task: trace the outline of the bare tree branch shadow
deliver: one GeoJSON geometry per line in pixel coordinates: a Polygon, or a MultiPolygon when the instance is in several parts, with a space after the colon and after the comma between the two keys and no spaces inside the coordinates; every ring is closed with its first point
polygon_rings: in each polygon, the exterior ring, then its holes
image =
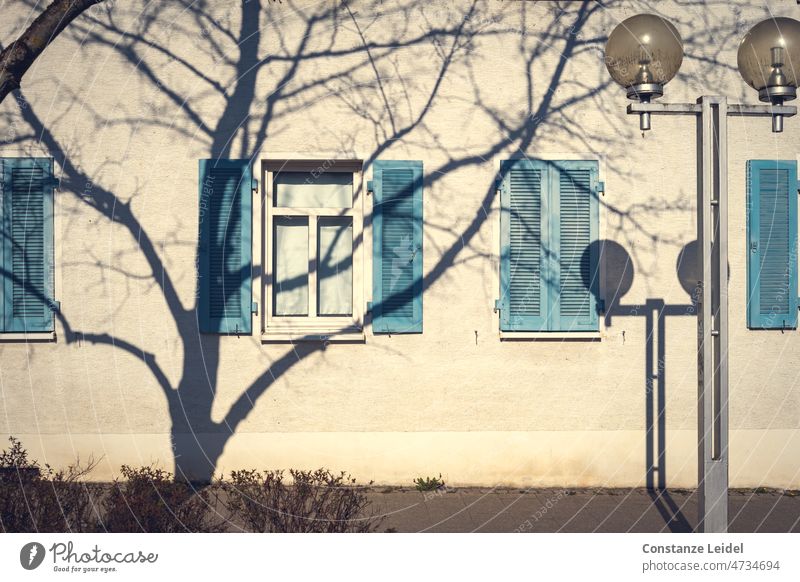
{"type": "MultiPolygon", "coordinates": [[[[589,104],[600,105],[609,88],[609,80],[577,82],[568,72],[574,58],[596,58],[602,38],[584,38],[587,25],[605,17],[601,2],[555,3],[560,16],[543,24],[528,23],[530,6],[505,7],[505,14],[516,14],[536,34],[522,35],[499,26],[489,8],[477,0],[450,10],[447,20],[425,13],[426,2],[414,0],[391,6],[380,3],[328,5],[314,9],[286,2],[282,13],[259,0],[240,0],[221,18],[208,1],[153,2],[133,24],[119,22],[114,10],[95,10],[68,31],[74,41],[122,60],[155,92],[146,118],[123,109],[110,114],[96,113],[98,127],[147,126],[179,139],[199,142],[204,158],[242,157],[254,160],[268,150],[269,139],[318,98],[344,107],[371,127],[373,143],[364,167],[416,139],[445,160],[424,172],[426,196],[457,172],[482,167],[503,155],[528,154],[545,134],[580,140],[587,153],[600,156],[608,141],[608,127],[576,130],[569,116],[589,104]],[[501,38],[515,45],[513,59],[523,64],[526,100],[522,111],[515,114],[496,109],[474,72],[479,65],[481,41],[501,38]],[[491,121],[497,136],[481,149],[455,149],[439,142],[429,119],[449,103],[470,104],[472,114],[491,121]],[[422,80],[404,74],[398,63],[413,50],[430,50],[436,71],[422,80]],[[446,84],[453,78],[470,78],[471,95],[443,95],[446,84]],[[406,23],[405,27],[374,35],[373,22],[391,16],[406,23]],[[197,56],[174,49],[169,36],[192,36],[197,56]],[[546,55],[557,55],[552,68],[543,75],[539,68],[546,55]],[[327,63],[311,81],[303,80],[303,73],[327,63]],[[168,20],[174,5],[181,6],[181,19],[168,20]],[[278,49],[264,54],[267,44],[278,49]],[[294,24],[283,29],[283,18],[294,24]],[[237,16],[238,26],[228,25],[237,16]]],[[[16,136],[17,142],[32,134],[61,167],[60,191],[129,233],[150,272],[145,274],[94,259],[94,263],[136,281],[150,277],[176,327],[184,360],[175,382],[156,359],[155,350],[105,332],[74,329],[64,314],[57,316],[66,341],[109,345],[143,362],[160,387],[169,412],[176,475],[199,481],[211,479],[227,443],[248,417],[264,393],[298,363],[328,349],[324,342],[292,345],[243,391],[218,422],[211,417],[220,377],[221,342],[230,340],[199,332],[196,305],[183,303],[173,274],[143,220],[131,210],[132,191],[125,197],[102,185],[102,178],[76,164],[69,149],[29,103],[17,110],[31,132],[16,136]]],[[[436,245],[435,260],[424,273],[423,293],[435,286],[454,266],[493,257],[481,247],[480,234],[493,213],[497,176],[492,173],[483,184],[482,196],[467,224],[453,226],[447,216],[426,218],[426,227],[449,235],[450,243],[436,245]]],[[[686,209],[681,204],[655,199],[641,206],[623,210],[601,200],[615,234],[630,241],[643,234],[655,244],[647,216],[686,209]]],[[[358,129],[339,136],[342,152],[352,149],[358,129]]],[[[609,160],[610,170],[624,173],[609,160]]]]}

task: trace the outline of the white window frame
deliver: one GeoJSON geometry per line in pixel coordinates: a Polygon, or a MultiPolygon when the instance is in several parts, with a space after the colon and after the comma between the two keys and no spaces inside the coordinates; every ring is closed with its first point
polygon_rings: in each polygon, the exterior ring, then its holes
{"type": "Polygon", "coordinates": [[[262,264],[264,268],[261,303],[263,316],[262,341],[364,341],[364,329],[364,216],[363,161],[348,159],[343,160],[281,159],[277,160],[262,160],[262,192],[261,203],[263,207],[262,238],[262,264]],[[348,217],[352,217],[353,247],[352,271],[353,311],[352,316],[317,316],[317,220],[322,217],[348,217]],[[273,313],[274,266],[273,261],[274,231],[273,223],[276,216],[295,216],[308,218],[309,243],[308,316],[278,316],[273,313]],[[277,171],[290,172],[334,172],[353,173],[353,201],[351,208],[303,208],[274,207],[274,176],[277,171]]]}

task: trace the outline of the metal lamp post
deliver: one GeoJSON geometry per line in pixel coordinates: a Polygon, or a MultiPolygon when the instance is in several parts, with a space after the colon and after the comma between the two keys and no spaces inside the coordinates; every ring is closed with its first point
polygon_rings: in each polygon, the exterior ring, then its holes
{"type": "Polygon", "coordinates": [[[772,117],[772,132],[782,132],[784,118],[796,115],[796,109],[782,104],[796,97],[797,77],[795,70],[800,67],[800,22],[787,18],[773,18],[757,24],[743,37],[738,54],[738,68],[744,80],[759,93],[759,98],[771,105],[748,105],[728,104],[725,96],[702,96],[694,103],[683,104],[655,103],[650,101],[663,95],[664,87],[677,73],[683,58],[682,42],[676,27],[658,15],[641,14],[627,19],[618,25],[610,35],[606,47],[606,66],[613,79],[626,89],[628,98],[639,101],[627,107],[628,114],[639,114],[641,131],[649,130],[651,114],[690,115],[697,117],[700,129],[697,210],[697,234],[701,279],[698,283],[698,532],[726,532],[728,525],[728,301],[727,120],[728,115],[772,117]]]}

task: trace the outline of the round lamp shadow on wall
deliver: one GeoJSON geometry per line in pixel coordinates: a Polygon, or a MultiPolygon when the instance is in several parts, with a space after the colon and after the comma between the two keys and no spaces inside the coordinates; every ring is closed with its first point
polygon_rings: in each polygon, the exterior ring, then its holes
{"type": "MultiPolygon", "coordinates": [[[[692,300],[692,304],[696,306],[701,299],[702,287],[701,259],[698,241],[695,239],[684,246],[679,253],[676,264],[676,270],[678,278],[682,287],[692,300]]],[[[730,282],[730,265],[728,265],[728,282],[730,282]]]]}
{"type": "MultiPolygon", "coordinates": [[[[645,103],[663,96],[664,86],[677,74],[684,56],[682,40],[676,28],[668,21],[658,15],[650,14],[639,14],[623,21],[613,30],[606,43],[605,56],[606,66],[613,80],[626,89],[628,98],[645,103]]],[[[640,113],[640,130],[650,130],[650,113],[640,113]]]]}
{"type": "MultiPolygon", "coordinates": [[[[632,288],[635,272],[633,262],[628,252],[617,242],[607,239],[603,239],[592,242],[584,251],[582,257],[582,264],[589,264],[592,256],[599,257],[597,265],[604,265],[605,275],[601,285],[593,285],[593,281],[586,280],[586,276],[597,277],[601,276],[599,272],[591,273],[583,271],[583,283],[586,289],[601,291],[606,303],[606,325],[610,325],[610,316],[617,313],[622,299],[632,288]]],[[[596,300],[602,300],[599,295],[596,300]]]]}
{"type": "MultiPolygon", "coordinates": [[[[738,49],[737,61],[739,72],[746,83],[758,91],[760,101],[782,106],[785,101],[796,99],[797,94],[798,67],[800,69],[800,21],[785,17],[775,17],[758,23],[745,34],[738,49]]],[[[773,132],[783,132],[783,116],[776,113],[773,117],[773,132]]]]}
{"type": "Polygon", "coordinates": [[[702,287],[701,280],[701,271],[699,262],[698,241],[695,239],[684,246],[679,253],[677,259],[676,270],[678,278],[683,289],[690,297],[693,305],[697,304],[699,300],[702,287]]]}

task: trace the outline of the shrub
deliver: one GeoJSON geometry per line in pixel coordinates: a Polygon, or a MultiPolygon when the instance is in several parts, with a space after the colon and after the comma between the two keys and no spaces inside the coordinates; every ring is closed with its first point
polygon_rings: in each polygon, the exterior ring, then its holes
{"type": "Polygon", "coordinates": [[[256,532],[281,532],[286,533],[309,532],[372,532],[382,523],[383,518],[364,513],[369,503],[366,492],[367,486],[356,484],[356,480],[343,472],[335,475],[325,468],[314,471],[290,470],[292,485],[284,483],[284,471],[267,471],[245,470],[232,472],[230,481],[222,483],[224,504],[232,518],[240,522],[246,529],[256,532]]]}
{"type": "Polygon", "coordinates": [[[102,531],[99,512],[99,504],[102,494],[102,485],[95,483],[89,483],[83,480],[97,464],[93,459],[89,459],[87,465],[83,466],[79,460],[65,470],[54,471],[47,466],[46,479],[41,480],[38,484],[39,497],[42,501],[43,511],[40,518],[40,531],[81,533],[102,531]]]}
{"type": "Polygon", "coordinates": [[[95,532],[99,526],[96,502],[99,491],[98,485],[87,483],[82,479],[97,465],[91,457],[85,466],[78,461],[65,470],[55,471],[46,465],[42,469],[37,462],[30,460],[20,441],[10,436],[11,447],[0,454],[0,525],[5,532],[95,532]]]}
{"type": "Polygon", "coordinates": [[[36,531],[35,518],[36,511],[33,506],[33,484],[41,478],[38,464],[29,460],[26,451],[15,437],[10,437],[11,447],[0,454],[0,524],[5,532],[17,532],[36,531]]]}
{"type": "Polygon", "coordinates": [[[230,482],[221,480],[198,490],[190,483],[174,480],[172,473],[153,467],[121,467],[122,478],[110,484],[88,483],[85,478],[97,464],[92,458],[84,466],[78,461],[64,470],[56,471],[31,460],[20,442],[11,436],[11,448],[0,452],[0,530],[7,532],[90,532],[94,531],[167,533],[174,532],[214,532],[229,529],[218,509],[227,510],[227,516],[246,529],[257,532],[367,532],[377,530],[384,518],[368,514],[367,486],[361,485],[344,472],[336,475],[325,469],[313,471],[289,470],[290,483],[284,482],[284,471],[233,471],[230,482]]]}
{"type": "Polygon", "coordinates": [[[438,478],[436,477],[427,477],[425,478],[419,477],[413,481],[415,484],[417,490],[421,492],[433,491],[444,487],[445,485],[444,481],[441,478],[441,473],[438,478]]]}
{"type": "Polygon", "coordinates": [[[137,532],[160,533],[183,532],[210,532],[221,531],[222,525],[216,511],[216,497],[207,489],[197,489],[190,483],[172,480],[172,473],[153,467],[134,468],[123,464],[121,471],[124,480],[115,480],[103,502],[105,528],[110,532],[137,532]]]}

